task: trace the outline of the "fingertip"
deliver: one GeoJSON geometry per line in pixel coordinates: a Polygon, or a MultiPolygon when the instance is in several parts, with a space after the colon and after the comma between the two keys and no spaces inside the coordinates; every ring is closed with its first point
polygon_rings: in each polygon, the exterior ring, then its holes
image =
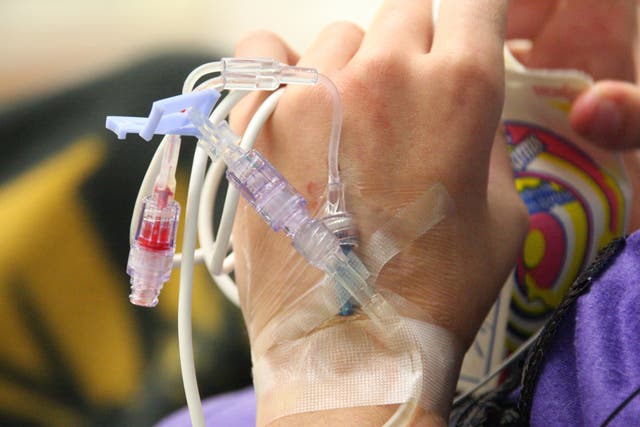
{"type": "Polygon", "coordinates": [[[570,110],[569,119],[571,127],[580,135],[587,136],[589,122],[594,115],[599,101],[598,97],[594,94],[592,90],[587,90],[587,91],[579,95],[574,101],[570,110]]]}
{"type": "Polygon", "coordinates": [[[623,112],[621,106],[600,87],[594,86],[580,96],[575,100],[571,110],[569,118],[571,127],[580,135],[599,145],[610,148],[619,148],[625,145],[623,138],[623,112]]]}

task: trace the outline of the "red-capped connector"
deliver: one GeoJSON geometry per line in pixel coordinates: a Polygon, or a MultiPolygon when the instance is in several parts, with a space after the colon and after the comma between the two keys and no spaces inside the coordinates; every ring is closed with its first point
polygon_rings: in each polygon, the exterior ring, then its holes
{"type": "Polygon", "coordinates": [[[175,251],[176,236],[180,210],[179,204],[171,197],[161,197],[157,194],[154,196],[148,196],[144,200],[134,242],[131,247],[127,267],[127,272],[131,278],[131,293],[129,297],[131,302],[136,305],[151,307],[157,306],[159,294],[164,284],[171,275],[173,258],[175,251]]]}

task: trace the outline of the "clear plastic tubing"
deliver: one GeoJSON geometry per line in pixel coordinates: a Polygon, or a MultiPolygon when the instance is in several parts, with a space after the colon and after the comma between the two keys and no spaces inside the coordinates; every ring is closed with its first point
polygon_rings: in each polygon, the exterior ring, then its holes
{"type": "Polygon", "coordinates": [[[341,99],[338,89],[330,79],[313,69],[282,64],[272,59],[223,58],[221,61],[204,64],[193,71],[186,79],[183,89],[183,93],[190,92],[200,78],[208,74],[219,72],[220,77],[211,82],[207,82],[199,86],[196,90],[216,86],[229,90],[274,90],[282,84],[301,84],[311,85],[320,84],[327,90],[331,98],[332,110],[331,127],[328,148],[328,213],[333,214],[341,210],[343,202],[343,189],[339,173],[339,153],[343,116],[343,108],[341,99]]]}

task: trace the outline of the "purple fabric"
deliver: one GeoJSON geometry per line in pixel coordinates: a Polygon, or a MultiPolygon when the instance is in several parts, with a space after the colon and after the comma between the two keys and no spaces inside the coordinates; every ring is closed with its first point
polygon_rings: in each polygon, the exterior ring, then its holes
{"type": "MultiPolygon", "coordinates": [[[[228,427],[252,427],[256,425],[256,402],[253,388],[249,387],[241,390],[209,398],[203,401],[203,411],[206,425],[213,427],[223,426],[228,427]]],[[[191,426],[188,411],[185,407],[159,422],[155,427],[186,427],[191,426]]]]}
{"type": "MultiPolygon", "coordinates": [[[[593,283],[590,291],[578,299],[577,304],[567,314],[559,329],[551,350],[545,357],[545,363],[534,395],[531,426],[600,426],[612,412],[640,386],[640,231],[627,238],[627,245],[603,275],[593,283]]],[[[609,426],[640,426],[640,396],[636,396],[611,422],[609,426]]]]}
{"type": "MultiPolygon", "coordinates": [[[[625,248],[602,276],[594,282],[589,292],[578,299],[577,303],[568,313],[559,328],[551,349],[545,356],[545,363],[534,395],[531,422],[532,427],[575,426],[600,426],[640,385],[640,230],[629,237],[625,248]]],[[[239,391],[207,399],[203,404],[206,425],[211,426],[244,427],[254,426],[256,419],[256,403],[253,388],[247,388],[239,391]]],[[[609,426],[640,426],[640,396],[635,396],[611,422],[609,426]]],[[[187,409],[183,409],[163,420],[155,427],[181,427],[190,425],[187,409]]]]}

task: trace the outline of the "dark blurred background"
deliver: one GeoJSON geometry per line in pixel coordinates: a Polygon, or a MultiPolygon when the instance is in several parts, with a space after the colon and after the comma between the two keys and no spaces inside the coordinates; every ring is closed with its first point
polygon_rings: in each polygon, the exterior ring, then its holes
{"type": "MultiPolygon", "coordinates": [[[[198,65],[233,53],[233,46],[243,33],[256,28],[269,28],[283,34],[293,47],[302,50],[325,23],[342,18],[365,23],[381,0],[306,2],[283,0],[260,2],[253,0],[214,1],[112,0],[108,2],[73,0],[1,0],[0,9],[0,293],[0,426],[147,426],[185,403],[178,358],[177,327],[178,270],[165,286],[156,309],[145,309],[129,305],[126,265],[130,216],[138,186],[159,139],[146,143],[135,137],[122,142],[104,129],[105,115],[147,115],[153,100],[178,94],[189,71],[198,65]]],[[[250,358],[241,314],[220,293],[202,266],[196,268],[193,321],[197,371],[202,397],[250,385],[250,358]]],[[[193,145],[185,142],[181,152],[177,197],[183,206],[193,145]]]]}

